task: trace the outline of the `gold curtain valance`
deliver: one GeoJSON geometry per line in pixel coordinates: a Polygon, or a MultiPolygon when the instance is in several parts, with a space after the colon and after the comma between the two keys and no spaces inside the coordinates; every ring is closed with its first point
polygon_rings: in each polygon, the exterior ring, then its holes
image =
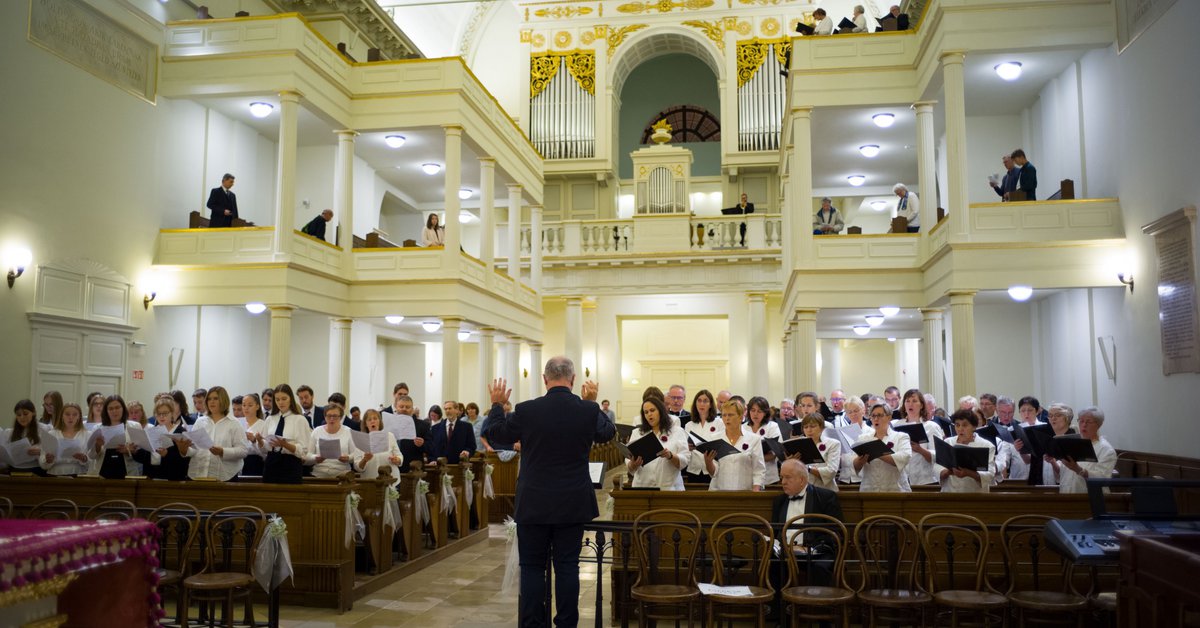
{"type": "Polygon", "coordinates": [[[782,39],[764,40],[756,39],[737,43],[737,67],[738,87],[740,88],[752,79],[762,65],[766,61],[768,52],[773,51],[780,65],[786,66],[786,59],[791,49],[791,38],[780,38],[782,39]]]}
{"type": "Polygon", "coordinates": [[[545,52],[531,55],[530,74],[530,99],[534,98],[542,92],[557,73],[560,61],[564,62],[569,72],[580,87],[593,96],[595,92],[595,72],[596,64],[594,51],[577,50],[569,52],[545,52]]]}

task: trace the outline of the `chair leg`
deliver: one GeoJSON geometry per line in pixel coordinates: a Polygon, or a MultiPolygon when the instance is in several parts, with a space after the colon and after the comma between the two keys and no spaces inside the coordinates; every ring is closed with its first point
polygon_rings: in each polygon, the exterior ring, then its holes
{"type": "Polygon", "coordinates": [[[181,585],[178,592],[177,611],[177,622],[181,628],[189,628],[188,620],[190,613],[190,607],[186,588],[181,585]]]}

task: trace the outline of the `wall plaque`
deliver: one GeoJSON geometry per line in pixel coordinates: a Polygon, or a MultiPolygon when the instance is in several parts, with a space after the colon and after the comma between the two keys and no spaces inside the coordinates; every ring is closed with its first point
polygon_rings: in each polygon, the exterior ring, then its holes
{"type": "Polygon", "coordinates": [[[1163,358],[1163,374],[1168,375],[1176,373],[1200,373],[1200,316],[1197,312],[1196,289],[1196,271],[1193,234],[1196,215],[1196,207],[1185,207],[1141,228],[1145,234],[1154,236],[1158,271],[1157,289],[1163,358]]]}
{"type": "Polygon", "coordinates": [[[153,104],[156,96],[158,50],[156,44],[147,40],[80,0],[31,0],[28,39],[35,44],[105,81],[153,104]]]}
{"type": "Polygon", "coordinates": [[[1118,53],[1122,52],[1143,32],[1171,7],[1177,0],[1116,0],[1117,18],[1117,33],[1118,53]]]}

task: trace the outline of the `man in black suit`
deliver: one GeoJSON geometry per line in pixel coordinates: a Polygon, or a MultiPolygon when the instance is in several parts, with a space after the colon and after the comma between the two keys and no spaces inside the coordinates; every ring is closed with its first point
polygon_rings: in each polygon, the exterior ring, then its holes
{"type": "Polygon", "coordinates": [[[430,428],[427,422],[415,419],[413,401],[407,394],[407,387],[401,388],[398,384],[394,393],[394,405],[386,408],[382,411],[384,430],[393,431],[392,427],[396,421],[411,421],[414,426],[415,439],[397,439],[403,460],[400,469],[401,474],[408,472],[412,461],[425,461],[426,444],[431,438],[430,428]]]}
{"type": "Polygon", "coordinates": [[[504,379],[495,380],[489,389],[492,404],[483,433],[491,439],[522,443],[522,462],[516,490],[514,518],[517,524],[518,545],[521,573],[519,625],[523,627],[546,626],[549,609],[545,606],[546,566],[552,557],[554,571],[556,612],[554,622],[555,626],[576,626],[578,622],[579,575],[578,566],[584,524],[599,515],[596,498],[589,474],[589,454],[592,444],[610,441],[616,433],[615,426],[595,401],[598,391],[596,384],[589,381],[581,386],[582,399],[571,392],[575,378],[575,366],[569,358],[558,356],[547,361],[542,377],[548,392],[542,397],[518,404],[511,417],[506,417],[503,408],[511,393],[504,379]]]}
{"type": "Polygon", "coordinates": [[[889,21],[895,24],[894,30],[900,31],[908,30],[910,24],[909,17],[906,13],[902,13],[899,5],[892,5],[887,13],[879,19],[881,25],[876,32],[894,29],[888,28],[889,21]]]}
{"type": "Polygon", "coordinates": [[[228,227],[232,226],[234,219],[238,218],[238,213],[236,197],[232,190],[235,178],[232,174],[227,173],[223,175],[221,185],[212,189],[206,205],[211,211],[209,222],[209,227],[228,227]]]}
{"type": "Polygon", "coordinates": [[[343,415],[342,424],[356,431],[361,431],[361,422],[353,417],[352,413],[355,408],[350,411],[346,411],[347,401],[345,395],[339,392],[334,392],[328,397],[327,404],[332,405],[337,405],[343,409],[343,415]]]}
{"type": "Polygon", "coordinates": [[[326,209],[304,226],[301,231],[306,234],[321,240],[325,240],[326,224],[333,218],[333,213],[331,209],[326,209]]]}
{"type": "Polygon", "coordinates": [[[992,183],[991,187],[1002,199],[1006,199],[1008,193],[1015,189],[1019,173],[1018,167],[1017,169],[1010,154],[1004,154],[1002,157],[1002,162],[1005,170],[1005,174],[999,184],[992,183]]]}
{"type": "Polygon", "coordinates": [[[1011,155],[1013,162],[1019,169],[1014,189],[1025,193],[1025,200],[1030,201],[1036,200],[1036,194],[1037,180],[1036,169],[1033,164],[1028,161],[1023,149],[1016,149],[1011,155]]]}
{"type": "MultiPolygon", "coordinates": [[[[812,485],[808,480],[808,470],[803,463],[795,459],[788,459],[783,462],[780,469],[780,481],[784,492],[775,497],[772,504],[772,522],[782,524],[797,516],[808,514],[820,514],[834,517],[839,520],[844,520],[843,512],[836,492],[812,485]]],[[[808,583],[817,586],[831,586],[832,574],[832,548],[824,548],[817,542],[804,543],[805,539],[797,539],[798,543],[808,545],[808,583]]],[[[788,539],[788,532],[784,529],[782,543],[786,545],[788,539]]],[[[804,525],[820,525],[814,520],[804,525]]]]}
{"type": "Polygon", "coordinates": [[[429,454],[432,459],[445,457],[450,464],[457,464],[463,455],[472,456],[476,450],[473,425],[460,419],[461,406],[456,402],[447,400],[443,405],[444,419],[431,429],[429,454]]]}
{"type": "Polygon", "coordinates": [[[314,392],[312,388],[306,384],[300,386],[297,390],[297,398],[299,402],[304,416],[309,423],[311,428],[315,429],[318,426],[323,426],[325,422],[323,408],[314,405],[314,392]]]}

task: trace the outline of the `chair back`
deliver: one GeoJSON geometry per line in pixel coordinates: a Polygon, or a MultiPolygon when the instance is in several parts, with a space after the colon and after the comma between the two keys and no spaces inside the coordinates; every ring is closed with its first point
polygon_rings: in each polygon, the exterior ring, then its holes
{"type": "Polygon", "coordinates": [[[987,526],[978,518],[968,515],[956,513],[935,513],[923,517],[918,524],[927,562],[927,573],[926,586],[929,593],[950,590],[984,591],[989,585],[984,577],[991,546],[987,526]]]}
{"type": "Polygon", "coordinates": [[[14,513],[14,505],[11,499],[6,497],[0,496],[0,519],[11,518],[14,513]]]}
{"type": "Polygon", "coordinates": [[[71,500],[62,498],[54,498],[42,502],[34,506],[28,513],[28,519],[72,520],[79,519],[79,508],[77,504],[71,500]]]}
{"type": "Polygon", "coordinates": [[[856,525],[853,538],[854,550],[859,563],[858,575],[860,579],[856,591],[875,589],[914,591],[923,591],[918,574],[923,568],[924,557],[919,533],[915,525],[906,519],[893,515],[875,515],[862,520],[856,525]]]}
{"type": "Polygon", "coordinates": [[[258,544],[266,529],[267,519],[265,513],[259,508],[248,505],[238,505],[220,509],[210,514],[205,525],[204,539],[206,547],[204,572],[213,573],[251,573],[254,565],[258,544]]]}
{"type": "Polygon", "coordinates": [[[673,584],[693,587],[696,581],[695,572],[697,554],[704,541],[700,520],[691,512],[673,509],[661,509],[644,512],[636,518],[633,525],[633,540],[638,569],[638,575],[635,587],[656,584],[673,584]]]}
{"type": "Polygon", "coordinates": [[[814,560],[832,560],[832,587],[847,588],[844,576],[844,566],[847,543],[848,531],[844,524],[836,518],[828,515],[814,513],[793,517],[784,524],[781,541],[789,575],[788,587],[800,585],[800,561],[804,562],[804,573],[809,573],[814,560]],[[796,550],[797,546],[803,547],[802,553],[796,550]]]}
{"type": "Polygon", "coordinates": [[[83,518],[87,520],[104,521],[126,521],[138,517],[137,506],[128,500],[118,500],[114,499],[98,503],[87,510],[83,518]]]}
{"type": "Polygon", "coordinates": [[[1068,592],[1073,567],[1046,544],[1045,525],[1056,518],[1043,515],[1019,515],[1009,519],[1002,524],[1000,532],[1005,560],[1006,595],[1018,591],[1035,591],[1068,592]]]}
{"type": "Polygon", "coordinates": [[[712,524],[708,537],[710,550],[713,557],[714,585],[742,584],[770,589],[769,572],[775,537],[771,524],[764,518],[748,513],[733,513],[721,517],[712,524]]]}
{"type": "Polygon", "coordinates": [[[181,502],[176,502],[161,506],[150,513],[147,519],[156,525],[162,534],[159,542],[158,559],[161,568],[178,572],[184,577],[190,575],[192,549],[200,535],[201,527],[201,518],[199,510],[190,504],[181,502]]]}

